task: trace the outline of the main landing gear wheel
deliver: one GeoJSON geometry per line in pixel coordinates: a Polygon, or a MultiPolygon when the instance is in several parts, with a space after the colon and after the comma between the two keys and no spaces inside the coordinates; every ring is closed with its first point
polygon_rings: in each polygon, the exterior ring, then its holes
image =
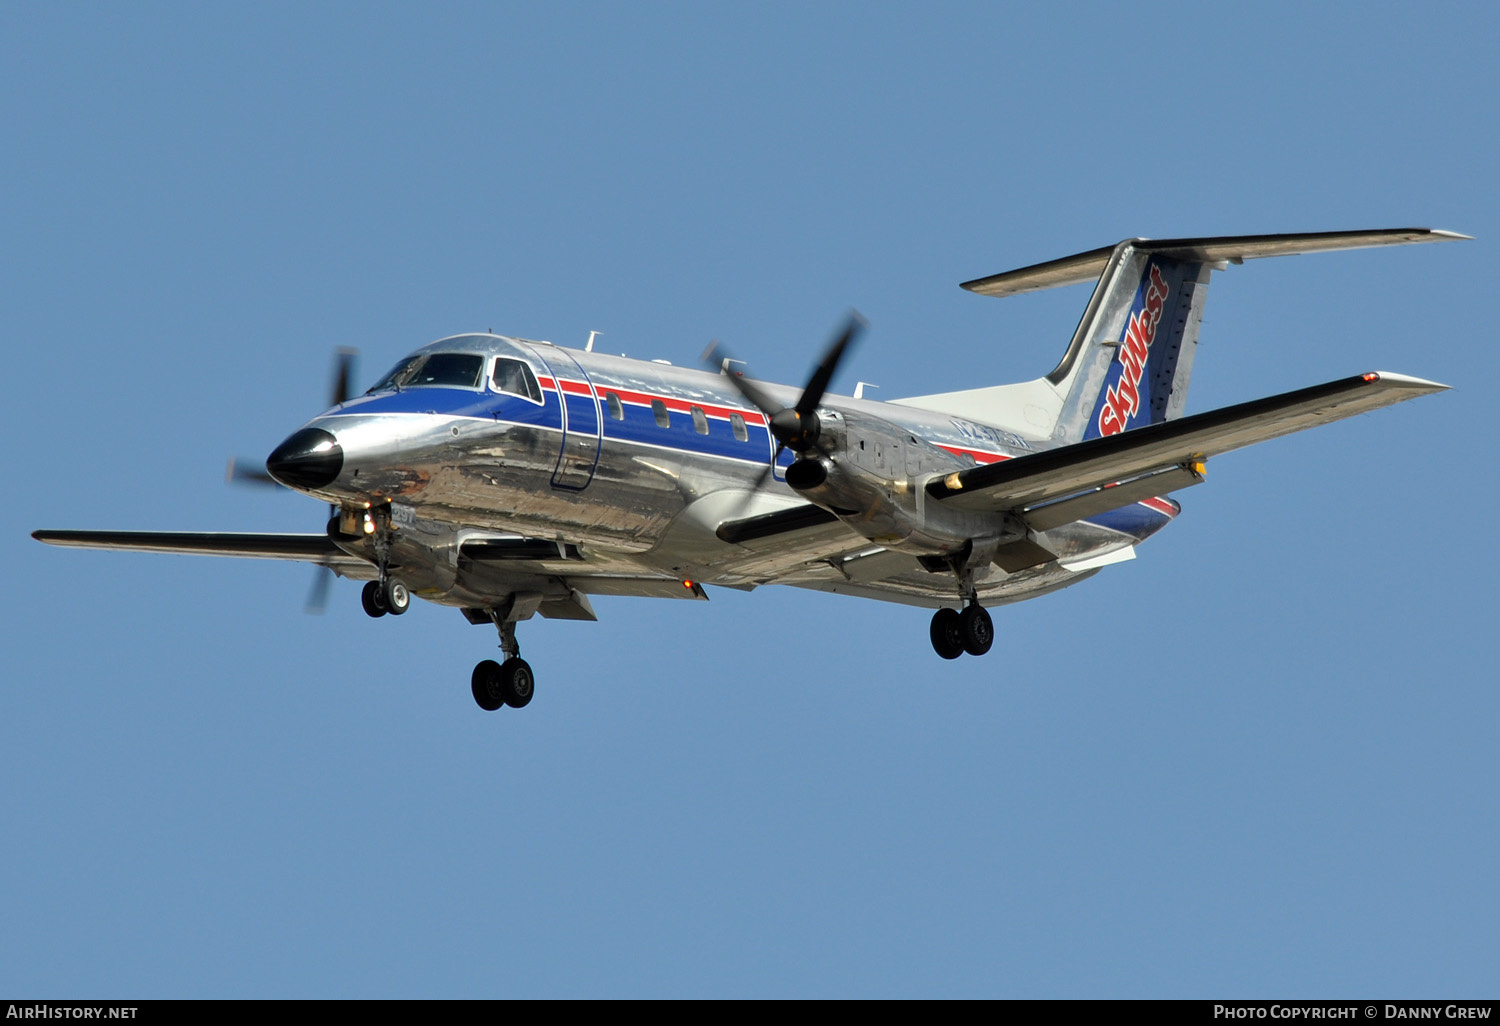
{"type": "Polygon", "coordinates": [[[365,584],[361,593],[361,603],[366,614],[373,618],[384,616],[387,612],[384,595],[379,581],[370,581],[365,584]]]}
{"type": "Polygon", "coordinates": [[[950,660],[958,658],[965,650],[965,638],[961,623],[961,616],[957,611],[950,608],[942,608],[935,613],[931,622],[930,633],[932,644],[939,657],[950,660]]]}
{"type": "Polygon", "coordinates": [[[485,711],[495,711],[505,704],[518,709],[528,705],[534,694],[534,675],[528,663],[518,657],[513,657],[500,664],[492,660],[484,660],[475,666],[471,679],[471,690],[476,703],[485,711]]]}
{"type": "Polygon", "coordinates": [[[501,677],[501,666],[493,660],[484,660],[476,665],[472,673],[471,686],[473,696],[477,704],[486,711],[497,711],[504,703],[504,696],[500,685],[501,677]]]}
{"type": "Polygon", "coordinates": [[[499,669],[500,686],[506,704],[517,709],[525,707],[532,699],[534,692],[534,675],[528,663],[519,657],[509,658],[499,669]]]}
{"type": "Polygon", "coordinates": [[[987,611],[977,604],[971,604],[958,616],[963,649],[971,655],[982,656],[990,650],[994,639],[993,622],[987,611]]]}

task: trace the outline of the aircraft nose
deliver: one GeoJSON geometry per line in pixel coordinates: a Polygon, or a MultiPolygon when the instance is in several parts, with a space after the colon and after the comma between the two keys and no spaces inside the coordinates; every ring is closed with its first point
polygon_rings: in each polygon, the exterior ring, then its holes
{"type": "Polygon", "coordinates": [[[292,488],[317,489],[330,484],[338,477],[343,465],[343,451],[335,436],[326,430],[314,428],[303,428],[290,436],[270,454],[266,462],[267,471],[279,482],[292,488]]]}

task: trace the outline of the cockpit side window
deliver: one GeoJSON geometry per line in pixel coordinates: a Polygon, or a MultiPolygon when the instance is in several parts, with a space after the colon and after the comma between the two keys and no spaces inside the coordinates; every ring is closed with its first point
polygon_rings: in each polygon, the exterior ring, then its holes
{"type": "Polygon", "coordinates": [[[492,378],[494,390],[504,393],[523,397],[540,404],[543,400],[540,387],[530,366],[523,361],[504,357],[497,357],[494,362],[492,378]]]}

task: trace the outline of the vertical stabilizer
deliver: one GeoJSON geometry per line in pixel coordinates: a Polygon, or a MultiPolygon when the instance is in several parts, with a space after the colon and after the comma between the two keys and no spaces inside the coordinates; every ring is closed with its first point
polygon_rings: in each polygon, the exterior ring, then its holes
{"type": "Polygon", "coordinates": [[[1058,390],[1063,402],[1048,438],[1060,444],[1103,436],[1177,416],[1184,407],[1210,271],[1203,263],[1142,251],[1137,239],[1117,245],[1062,361],[1045,380],[1058,390]]]}

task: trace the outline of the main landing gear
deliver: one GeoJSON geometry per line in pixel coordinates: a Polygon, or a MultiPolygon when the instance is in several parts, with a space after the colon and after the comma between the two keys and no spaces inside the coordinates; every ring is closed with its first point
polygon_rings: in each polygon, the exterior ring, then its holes
{"type": "Polygon", "coordinates": [[[535,678],[530,665],[519,657],[519,645],[515,638],[515,621],[504,619],[500,612],[490,612],[500,634],[502,651],[506,658],[502,664],[488,659],[476,664],[471,677],[471,688],[474,699],[482,710],[495,711],[506,705],[519,710],[531,702],[534,692],[535,678]]]}
{"type": "Polygon", "coordinates": [[[965,569],[955,564],[954,569],[965,604],[961,612],[950,608],[938,609],[931,622],[930,637],[934,649],[941,658],[949,660],[955,659],[966,652],[971,655],[980,656],[986,654],[992,646],[994,639],[993,623],[990,615],[979,603],[972,569],[965,569]]]}
{"type": "Polygon", "coordinates": [[[944,608],[937,611],[931,622],[930,635],[934,649],[941,658],[952,660],[965,653],[976,656],[984,655],[990,650],[994,639],[993,623],[989,613],[975,602],[968,605],[961,612],[950,608],[944,608]]]}
{"type": "Polygon", "coordinates": [[[534,693],[534,675],[528,663],[519,657],[507,658],[503,664],[490,660],[483,660],[475,666],[471,680],[471,688],[476,703],[485,711],[497,711],[503,704],[520,709],[529,703],[534,693]]]}

